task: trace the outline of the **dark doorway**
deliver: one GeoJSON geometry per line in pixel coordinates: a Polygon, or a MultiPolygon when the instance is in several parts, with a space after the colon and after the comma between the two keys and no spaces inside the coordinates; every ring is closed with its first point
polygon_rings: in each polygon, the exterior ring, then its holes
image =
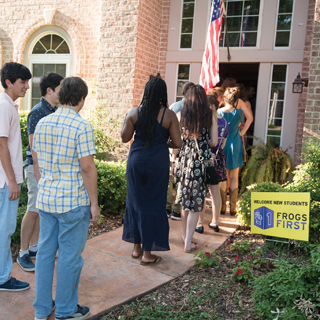
{"type": "MultiPolygon", "coordinates": [[[[259,63],[222,63],[219,65],[220,71],[220,79],[222,84],[223,79],[230,78],[236,79],[236,82],[243,84],[247,88],[253,87],[252,95],[248,97],[251,107],[253,117],[255,120],[256,110],[256,94],[258,78],[259,70],[259,63]]],[[[254,120],[247,132],[248,139],[246,143],[247,147],[253,145],[254,127],[254,120]]]]}
{"type": "Polygon", "coordinates": [[[236,79],[237,83],[241,83],[247,86],[249,85],[255,87],[256,90],[257,86],[258,77],[259,69],[259,63],[222,63],[219,65],[220,73],[220,78],[223,79],[230,77],[236,79]]]}

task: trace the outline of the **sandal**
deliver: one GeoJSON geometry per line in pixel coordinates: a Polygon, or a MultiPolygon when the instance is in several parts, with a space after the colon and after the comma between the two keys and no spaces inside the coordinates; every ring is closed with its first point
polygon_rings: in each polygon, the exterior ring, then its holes
{"type": "Polygon", "coordinates": [[[141,261],[140,264],[146,266],[146,265],[160,262],[162,259],[161,257],[156,255],[155,260],[150,262],[141,261]]]}
{"type": "Polygon", "coordinates": [[[192,242],[191,244],[195,245],[189,249],[186,250],[185,248],[184,251],[186,253],[191,253],[196,250],[198,249],[198,247],[196,243],[192,242]]]}

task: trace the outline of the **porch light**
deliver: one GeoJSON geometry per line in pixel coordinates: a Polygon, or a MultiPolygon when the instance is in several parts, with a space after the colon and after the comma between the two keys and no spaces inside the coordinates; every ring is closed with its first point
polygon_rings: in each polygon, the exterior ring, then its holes
{"type": "Polygon", "coordinates": [[[303,89],[303,86],[308,87],[308,84],[309,78],[301,78],[300,73],[298,73],[297,78],[294,80],[293,85],[292,92],[295,93],[302,93],[303,89]]]}

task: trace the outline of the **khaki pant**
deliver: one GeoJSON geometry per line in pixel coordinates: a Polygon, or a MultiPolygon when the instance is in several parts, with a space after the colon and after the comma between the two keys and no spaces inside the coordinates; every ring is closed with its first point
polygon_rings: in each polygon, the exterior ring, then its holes
{"type": "MultiPolygon", "coordinates": [[[[175,187],[176,189],[176,195],[174,204],[173,209],[174,212],[179,213],[181,212],[181,201],[182,195],[181,182],[177,183],[175,187]]],[[[171,207],[173,203],[173,197],[172,193],[174,184],[174,176],[173,178],[170,174],[169,178],[169,182],[167,194],[167,198],[166,209],[171,211],[171,207]]]]}

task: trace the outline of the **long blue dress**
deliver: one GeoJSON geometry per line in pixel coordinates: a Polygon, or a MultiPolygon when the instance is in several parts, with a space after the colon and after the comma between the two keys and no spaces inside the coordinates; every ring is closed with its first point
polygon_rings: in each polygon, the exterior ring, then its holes
{"type": "Polygon", "coordinates": [[[145,142],[142,137],[141,131],[137,130],[137,126],[138,120],[135,125],[135,132],[134,141],[130,149],[127,165],[127,194],[123,233],[122,240],[136,244],[142,243],[142,250],[149,251],[165,251],[170,250],[169,243],[169,226],[166,211],[166,202],[169,177],[168,171],[169,165],[169,152],[167,144],[169,136],[169,131],[162,126],[163,117],[166,109],[165,108],[160,124],[157,120],[155,133],[151,149],[145,146],[145,142]]]}
{"type": "Polygon", "coordinates": [[[226,166],[227,170],[232,170],[242,166],[243,164],[243,150],[241,137],[239,133],[240,115],[241,113],[241,119],[245,119],[244,118],[243,110],[235,109],[228,113],[222,111],[218,109],[217,111],[219,115],[223,117],[227,121],[229,128],[229,133],[227,139],[226,144],[223,150],[226,156],[226,166]]]}

